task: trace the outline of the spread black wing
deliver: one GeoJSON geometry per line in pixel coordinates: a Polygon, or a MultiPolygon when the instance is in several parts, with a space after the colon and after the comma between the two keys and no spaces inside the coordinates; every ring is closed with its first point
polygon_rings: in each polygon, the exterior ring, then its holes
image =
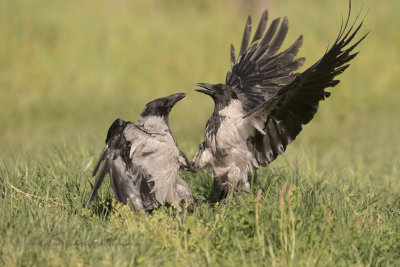
{"type": "Polygon", "coordinates": [[[280,25],[280,18],[275,19],[266,31],[268,13],[266,9],[262,15],[258,26],[251,42],[250,43],[251,27],[251,19],[249,16],[245,27],[241,46],[237,61],[235,58],[235,51],[233,45],[231,47],[231,61],[232,71],[227,73],[226,84],[231,86],[237,94],[244,107],[245,112],[249,112],[261,103],[270,98],[278,89],[292,81],[295,76],[291,73],[301,67],[304,62],[304,58],[295,59],[299,49],[302,45],[303,37],[301,36],[287,49],[279,53],[277,53],[281,47],[288,31],[288,19],[285,17],[280,25]]]}
{"type": "Polygon", "coordinates": [[[351,6],[350,5],[348,17],[343,28],[343,24],[336,40],[332,46],[325,54],[322,58],[304,72],[298,75],[288,84],[279,90],[266,102],[250,112],[246,117],[250,117],[258,112],[265,112],[266,108],[270,112],[264,128],[265,136],[258,131],[251,141],[255,149],[255,159],[258,164],[263,166],[267,165],[279,155],[285,151],[287,145],[293,141],[302,129],[302,125],[307,124],[318,110],[319,102],[330,96],[330,92],[324,90],[329,87],[333,87],[340,82],[334,78],[341,73],[349,66],[348,62],[356,56],[358,52],[351,54],[354,49],[367,35],[367,33],[358,40],[351,44],[363,24],[362,20],[355,28],[358,16],[348,30],[351,6]]]}

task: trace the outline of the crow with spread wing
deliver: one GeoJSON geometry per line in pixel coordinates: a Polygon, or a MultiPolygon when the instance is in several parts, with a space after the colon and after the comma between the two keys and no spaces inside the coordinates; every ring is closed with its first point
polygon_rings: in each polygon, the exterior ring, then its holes
{"type": "Polygon", "coordinates": [[[231,65],[232,69],[227,75],[225,84],[209,84],[203,83],[195,84],[203,88],[196,91],[209,95],[214,101],[215,105],[214,110],[206,125],[204,142],[200,144],[194,158],[195,168],[199,169],[211,164],[216,178],[220,183],[224,193],[228,193],[234,188],[248,192],[250,188],[248,176],[252,169],[267,165],[283,152],[302,130],[302,125],[307,124],[318,110],[319,102],[330,96],[326,88],[335,86],[340,82],[334,78],[348,68],[348,63],[358,54],[351,51],[365,38],[367,34],[355,41],[355,37],[362,26],[362,22],[356,25],[356,20],[351,26],[349,22],[351,6],[350,4],[348,16],[334,43],[318,61],[302,73],[294,72],[304,64],[304,58],[295,58],[303,41],[302,35],[288,48],[278,53],[288,31],[288,21],[285,16],[281,23],[279,18],[274,20],[267,30],[268,11],[263,13],[253,38],[250,43],[251,25],[250,16],[246,23],[240,50],[236,61],[234,47],[231,45],[231,65]]]}
{"type": "Polygon", "coordinates": [[[168,116],[173,106],[184,97],[185,93],[179,93],[151,101],[142,112],[137,125],[120,119],[115,120],[108,130],[105,146],[94,169],[93,176],[99,171],[88,202],[92,202],[105,176],[109,174],[113,190],[118,201],[129,204],[133,210],[152,210],[162,205],[171,204],[177,205],[181,202],[193,203],[191,192],[185,181],[179,177],[179,169],[191,170],[191,165],[185,156],[177,147],[169,127],[168,116]]]}

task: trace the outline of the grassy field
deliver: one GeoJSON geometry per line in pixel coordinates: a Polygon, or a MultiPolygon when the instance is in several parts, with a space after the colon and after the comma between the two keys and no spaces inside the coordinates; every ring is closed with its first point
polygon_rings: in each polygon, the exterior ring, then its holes
{"type": "Polygon", "coordinates": [[[104,184],[94,205],[86,209],[82,208],[90,193],[91,170],[102,148],[108,126],[117,116],[135,122],[145,103],[155,98],[176,92],[186,92],[187,96],[171,113],[170,124],[180,148],[191,158],[203,136],[205,123],[212,111],[213,102],[207,97],[193,91],[195,82],[222,82],[229,67],[229,44],[239,46],[246,16],[251,13],[255,22],[265,7],[270,8],[270,18],[288,16],[290,27],[285,48],[302,33],[305,39],[300,55],[307,58],[305,68],[315,62],[335,39],[343,16],[347,13],[347,1],[310,0],[288,1],[196,1],[114,0],[88,1],[2,0],[0,8],[0,266],[117,265],[153,265],[185,266],[189,265],[344,266],[400,266],[400,110],[399,18],[400,1],[353,0],[354,15],[363,5],[367,15],[362,32],[372,31],[359,47],[360,53],[351,66],[340,78],[342,82],[332,90],[332,96],[321,105],[317,115],[285,153],[268,167],[258,171],[251,197],[239,203],[232,200],[225,207],[209,205],[214,199],[212,171],[205,170],[198,174],[181,173],[191,188],[196,199],[203,203],[192,211],[178,212],[171,208],[162,208],[149,215],[134,214],[126,207],[116,204],[108,181],[104,184]]]}

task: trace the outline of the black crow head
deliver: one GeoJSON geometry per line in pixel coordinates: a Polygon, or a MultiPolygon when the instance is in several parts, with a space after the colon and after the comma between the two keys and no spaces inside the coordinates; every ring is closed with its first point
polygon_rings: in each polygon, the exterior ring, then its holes
{"type": "Polygon", "coordinates": [[[185,97],[185,93],[177,93],[166,97],[156,99],[148,103],[145,107],[141,114],[141,117],[152,116],[157,116],[167,118],[171,110],[176,103],[185,97]]]}
{"type": "Polygon", "coordinates": [[[106,142],[106,143],[114,136],[121,132],[125,127],[125,126],[129,123],[121,119],[116,119],[109,128],[107,133],[106,142]]]}
{"type": "Polygon", "coordinates": [[[205,89],[196,89],[196,91],[206,94],[213,98],[214,101],[216,105],[219,105],[224,106],[229,105],[230,101],[233,99],[238,99],[237,95],[236,94],[233,89],[229,86],[224,84],[213,84],[201,83],[197,83],[196,85],[201,87],[205,89]]]}

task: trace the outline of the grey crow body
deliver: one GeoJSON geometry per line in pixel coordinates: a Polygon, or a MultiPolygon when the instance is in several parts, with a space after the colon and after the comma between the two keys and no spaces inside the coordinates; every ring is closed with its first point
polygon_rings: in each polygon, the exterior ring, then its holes
{"type": "Polygon", "coordinates": [[[98,173],[88,204],[93,200],[106,174],[110,175],[111,184],[117,200],[124,203],[129,203],[133,210],[151,210],[166,204],[178,204],[183,201],[191,203],[192,199],[191,193],[186,183],[179,176],[179,169],[190,170],[191,166],[184,154],[177,147],[168,124],[168,116],[173,106],[184,97],[185,93],[179,93],[151,101],[142,112],[137,125],[120,119],[115,120],[108,130],[106,141],[106,145],[101,154],[93,172],[93,177],[98,173]]]}
{"type": "Polygon", "coordinates": [[[357,20],[350,26],[349,21],[351,5],[347,19],[341,28],[335,42],[318,61],[302,73],[293,73],[302,66],[305,58],[295,58],[304,39],[301,35],[289,48],[278,53],[288,31],[288,21],[285,17],[280,25],[280,18],[274,20],[266,31],[268,15],[267,10],[263,13],[253,38],[250,43],[251,23],[250,16],[246,23],[242,42],[237,61],[236,62],[234,46],[231,46],[231,71],[227,73],[225,84],[211,84],[201,83],[196,85],[205,88],[197,90],[212,97],[215,103],[214,111],[206,124],[204,143],[200,144],[195,156],[196,168],[201,168],[207,165],[211,165],[215,176],[222,185],[223,192],[228,193],[233,186],[238,189],[249,191],[248,175],[254,167],[266,166],[285,150],[287,145],[293,141],[302,129],[302,125],[307,124],[317,111],[320,102],[331,95],[325,89],[337,85],[340,80],[334,80],[336,76],[341,73],[349,66],[348,62],[355,57],[358,53],[350,54],[353,50],[367,35],[362,36],[359,40],[353,41],[362,24],[355,25],[357,20]]]}

